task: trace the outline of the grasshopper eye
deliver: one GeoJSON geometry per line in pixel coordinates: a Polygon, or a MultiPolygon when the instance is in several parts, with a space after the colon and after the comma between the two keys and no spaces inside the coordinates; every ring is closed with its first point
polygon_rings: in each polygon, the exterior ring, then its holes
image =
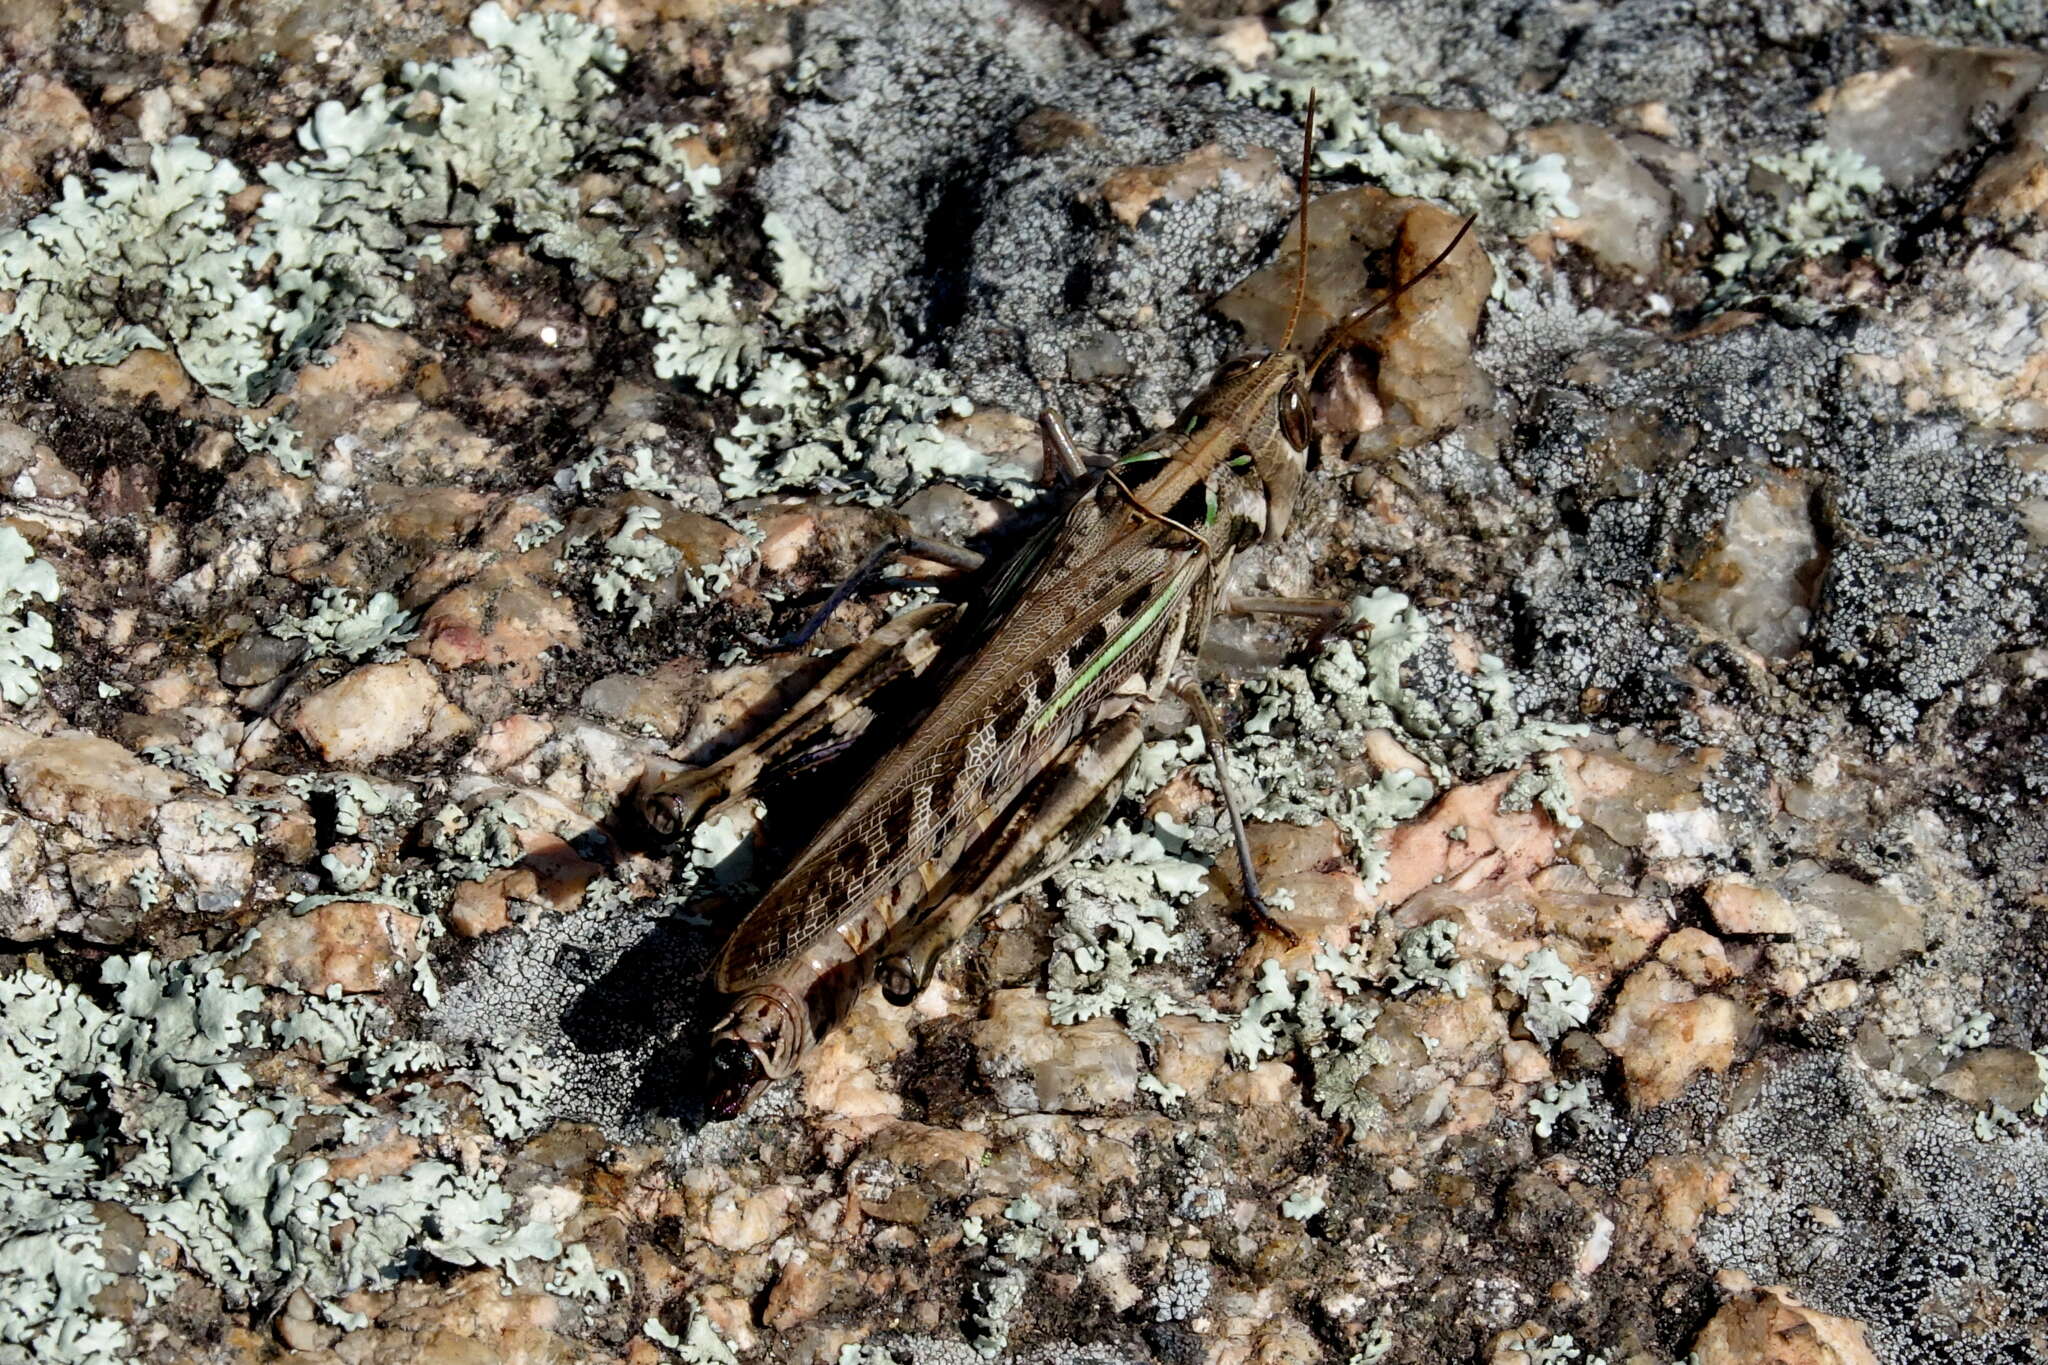
{"type": "Polygon", "coordinates": [[[1309,410],[1305,397],[1298,383],[1289,382],[1279,398],[1279,420],[1283,436],[1295,450],[1305,450],[1310,444],[1312,432],[1309,410]]]}
{"type": "Polygon", "coordinates": [[[1226,362],[1217,373],[1215,382],[1220,384],[1243,376],[1256,368],[1261,362],[1261,357],[1254,355],[1239,355],[1226,362]]]}

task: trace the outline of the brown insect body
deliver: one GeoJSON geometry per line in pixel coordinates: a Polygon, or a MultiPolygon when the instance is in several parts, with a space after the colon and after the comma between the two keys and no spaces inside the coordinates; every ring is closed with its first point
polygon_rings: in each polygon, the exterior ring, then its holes
{"type": "MultiPolygon", "coordinates": [[[[1143,737],[1142,719],[1199,651],[1237,549],[1286,530],[1303,477],[1311,434],[1306,385],[1362,317],[1333,330],[1309,362],[1288,349],[1306,290],[1308,167],[1314,127],[1311,107],[1301,170],[1300,262],[1288,332],[1272,355],[1232,360],[1174,422],[1110,464],[1080,477],[1065,510],[1004,572],[964,658],[946,669],[936,699],[901,742],[878,758],[848,803],[815,834],[737,928],[714,964],[711,983],[733,1003],[712,1036],[708,1071],[715,1114],[735,1115],[765,1083],[791,1073],[805,1049],[837,1023],[871,979],[899,1004],[923,986],[939,956],[993,904],[1079,848],[1113,802],[1143,737]]],[[[916,607],[855,648],[783,721],[714,766],[656,784],[641,797],[650,824],[670,835],[816,737],[871,716],[865,702],[887,681],[934,662],[951,608],[916,607]]],[[[1264,927],[1286,933],[1266,917],[1251,880],[1248,843],[1236,828],[1249,908],[1264,927]]],[[[1056,420],[1047,427],[1047,462],[1079,465],[1056,420]]],[[[1369,316],[1436,269],[1464,237],[1463,229],[1434,263],[1366,311],[1369,316]]],[[[1212,739],[1221,737],[1197,689],[1188,694],[1212,739]]],[[[1234,826],[1238,816],[1217,770],[1234,826]]]]}
{"type": "Polygon", "coordinates": [[[940,911],[975,869],[991,864],[1026,788],[1081,736],[1160,701],[1177,663],[1197,649],[1234,548],[1272,530],[1273,510],[1261,470],[1299,467],[1306,450],[1289,442],[1281,409],[1306,412],[1300,356],[1285,352],[1229,368],[1179,419],[1085,484],[1008,610],[904,742],[880,758],[845,809],[818,831],[740,924],[713,966],[712,985],[736,1001],[714,1034],[715,1109],[733,1113],[760,1083],[788,1074],[806,1046],[836,1024],[866,981],[879,949],[940,911]],[[1131,626],[1150,611],[1152,620],[1132,638],[1131,626]]]}

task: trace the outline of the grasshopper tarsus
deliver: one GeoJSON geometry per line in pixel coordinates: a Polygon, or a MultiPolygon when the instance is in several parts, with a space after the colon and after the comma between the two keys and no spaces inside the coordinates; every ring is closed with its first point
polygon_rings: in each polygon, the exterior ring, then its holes
{"type": "Polygon", "coordinates": [[[1313,620],[1332,626],[1342,624],[1349,616],[1349,604],[1343,599],[1311,597],[1245,596],[1232,594],[1222,598],[1217,609],[1218,615],[1251,616],[1266,615],[1285,616],[1313,620]]]}
{"type": "Polygon", "coordinates": [[[1301,939],[1299,934],[1277,919],[1262,897],[1247,892],[1245,899],[1245,910],[1255,933],[1278,938],[1290,949],[1299,946],[1301,939]]]}

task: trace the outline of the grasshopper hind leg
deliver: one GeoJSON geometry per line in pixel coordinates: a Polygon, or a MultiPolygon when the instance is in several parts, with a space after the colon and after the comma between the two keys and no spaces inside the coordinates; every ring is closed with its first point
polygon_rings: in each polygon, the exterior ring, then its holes
{"type": "Polygon", "coordinates": [[[875,977],[887,1001],[905,1006],[928,985],[946,951],[965,936],[986,911],[1055,872],[1095,835],[1120,795],[1143,738],[1142,720],[1134,711],[1108,721],[1076,739],[981,840],[982,855],[969,865],[956,890],[901,928],[876,965],[875,977]]]}
{"type": "Polygon", "coordinates": [[[708,766],[688,767],[664,760],[650,763],[633,793],[632,804],[639,819],[657,838],[672,842],[728,804],[749,799],[761,784],[790,776],[828,758],[860,735],[875,716],[871,703],[890,684],[922,675],[939,656],[944,638],[958,618],[959,608],[948,603],[928,603],[901,613],[843,657],[787,711],[756,736],[708,766]]]}

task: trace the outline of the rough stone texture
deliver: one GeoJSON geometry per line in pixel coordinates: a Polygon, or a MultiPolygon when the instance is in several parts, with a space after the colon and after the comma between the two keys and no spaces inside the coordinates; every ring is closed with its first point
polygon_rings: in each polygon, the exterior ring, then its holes
{"type": "Polygon", "coordinates": [[[443,718],[448,707],[433,671],[417,660],[363,667],[303,701],[295,714],[293,726],[326,760],[348,766],[366,765],[398,754],[428,736],[431,730],[452,728],[443,718]]]}
{"type": "Polygon", "coordinates": [[[144,763],[119,745],[102,738],[69,732],[31,743],[7,762],[6,773],[9,790],[18,809],[40,821],[65,825],[89,841],[134,840],[148,834],[158,808],[179,786],[177,775],[144,763]]]}
{"type": "Polygon", "coordinates": [[[1572,197],[1578,215],[1557,219],[1551,230],[1556,237],[1579,246],[1606,269],[1645,283],[1659,267],[1673,220],[1671,192],[1648,168],[1634,159],[1620,140],[1602,128],[1580,123],[1560,123],[1531,128],[1522,134],[1519,145],[1535,156],[1559,156],[1572,183],[1572,197]]]}
{"type": "MultiPolygon", "coordinates": [[[[408,310],[342,318],[279,362],[274,399],[238,410],[160,348],[75,367],[0,336],[0,524],[58,578],[54,601],[1,584],[0,677],[43,620],[59,662],[0,710],[0,977],[8,986],[0,1156],[32,1193],[0,1199],[4,1275],[106,1265],[44,1337],[0,1310],[0,1356],[119,1336],[110,1358],[687,1362],[1506,1365],[1952,1365],[2048,1360],[2048,939],[2048,231],[2048,22],[2031,3],[1222,3],[827,0],[809,5],[564,5],[618,26],[619,63],[554,81],[610,140],[477,215],[359,225],[408,310]],[[1209,757],[1162,708],[1110,863],[1035,886],[954,950],[906,1008],[870,993],[740,1120],[704,1113],[702,1041],[725,1010],[706,973],[727,929],[858,780],[858,753],[777,775],[730,823],[662,849],[627,803],[648,766],[705,764],[764,727],[851,645],[949,575],[922,561],[863,588],[804,651],[780,646],[881,541],[909,530],[1007,557],[1051,510],[1032,485],[956,472],[1040,465],[1033,420],[1050,403],[1102,454],[1162,425],[1232,350],[1277,341],[1292,306],[1299,117],[1311,83],[1323,97],[1301,349],[1433,258],[1475,208],[1472,235],[1317,377],[1315,453],[1285,539],[1238,555],[1240,591],[1406,601],[1324,647],[1288,621],[1218,620],[1208,643],[1256,867],[1293,947],[1247,933],[1209,757]],[[723,385],[660,374],[662,273],[693,304],[726,287],[739,347],[786,361],[723,385]],[[50,1096],[74,1126],[16,1141],[16,1096],[81,1044],[37,1011],[54,984],[122,1020],[50,1096]],[[783,486],[732,497],[735,440],[783,427],[810,382],[838,393],[783,486]],[[934,386],[932,466],[883,507],[855,465],[888,445],[907,375],[934,386]],[[106,1184],[112,1166],[172,1126],[182,1136],[149,1198],[106,1184]],[[431,1220],[404,1223],[405,1190],[461,1178],[431,1220]],[[509,1250],[460,1240],[477,1220],[541,1230],[509,1250]],[[153,994],[139,957],[214,973],[153,994]],[[346,1253],[366,1272],[345,1294],[322,1291],[321,1266],[346,1253]]],[[[251,186],[221,195],[221,231],[251,241],[285,161],[347,166],[367,88],[489,47],[466,6],[27,2],[0,9],[0,237],[188,137],[251,186]]],[[[457,197],[541,162],[556,128],[443,175],[457,197]]],[[[121,323],[162,328],[182,299],[98,281],[121,323]]],[[[474,110],[454,88],[393,96],[410,127],[474,110]]],[[[257,261],[209,293],[294,287],[257,261]]],[[[586,36],[565,18],[530,50],[558,58],[586,36]]],[[[334,202],[319,229],[338,252],[351,209],[334,202]]],[[[51,306],[23,290],[0,297],[10,320],[51,306]]]]}
{"type": "Polygon", "coordinates": [[[1723,1305],[1697,1339],[1695,1351],[1701,1365],[1875,1365],[1875,1359],[1855,1322],[1817,1311],[1799,1302],[1781,1287],[1772,1286],[1739,1293],[1723,1305]]]}
{"type": "Polygon", "coordinates": [[[1125,1105],[1135,1099],[1141,1060],[1138,1046],[1114,1020],[1098,1020],[1066,1029],[1051,1026],[1044,1001],[1032,989],[1000,992],[990,1000],[987,1017],[974,1030],[980,1070],[1004,1106],[1014,1112],[1096,1112],[1125,1105]]]}
{"type": "Polygon", "coordinates": [[[236,969],[265,984],[291,984],[317,995],[334,987],[346,993],[381,991],[397,981],[402,961],[411,955],[419,929],[419,918],[373,901],[338,901],[301,913],[287,910],[275,913],[257,925],[257,944],[234,961],[236,969]]]}
{"type": "Polygon", "coordinates": [[[1742,1007],[1721,996],[1697,993],[1691,984],[1662,963],[1645,966],[1629,976],[1615,1001],[1607,1029],[1598,1041],[1622,1060],[1629,1101],[1633,1107],[1646,1108],[1667,1104],[1679,1095],[1699,1071],[1725,1072],[1732,1064],[1747,1023],[1742,1007]]]}

